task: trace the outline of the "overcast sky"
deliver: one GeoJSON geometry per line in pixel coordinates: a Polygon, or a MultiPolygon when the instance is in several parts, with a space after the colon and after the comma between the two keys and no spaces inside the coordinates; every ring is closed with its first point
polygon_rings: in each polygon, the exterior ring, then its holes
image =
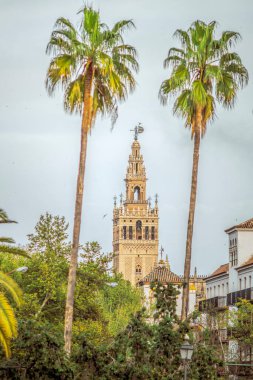
{"type": "MultiPolygon", "coordinates": [[[[98,120],[89,140],[81,242],[96,240],[101,244],[105,252],[112,251],[112,223],[113,195],[124,191],[124,179],[133,136],[130,131],[140,120],[146,131],[140,138],[148,179],[147,193],[154,199],[154,194],[159,193],[160,225],[160,241],[169,257],[172,270],[180,274],[183,270],[192,162],[192,144],[189,131],[184,129],[183,121],[173,116],[170,105],[162,108],[157,96],[160,85],[168,73],[162,64],[169,48],[179,43],[171,36],[177,28],[187,29],[194,20],[199,19],[208,22],[215,20],[219,22],[219,31],[232,30],[240,32],[243,38],[236,48],[250,74],[249,86],[239,93],[238,100],[232,111],[225,111],[218,107],[215,123],[209,127],[201,146],[197,203],[193,245],[192,267],[197,265],[199,273],[209,273],[228,260],[227,238],[224,229],[253,216],[253,124],[252,82],[253,54],[252,50],[253,32],[252,20],[253,0],[214,0],[210,1],[196,0],[109,0],[93,1],[94,8],[100,8],[102,20],[111,26],[120,19],[134,19],[137,29],[127,33],[124,40],[136,46],[139,54],[140,71],[137,77],[138,88],[119,109],[119,117],[114,130],[110,132],[110,120],[98,120]]],[[[19,244],[26,244],[26,234],[31,233],[40,215],[47,211],[55,215],[64,215],[70,223],[70,237],[72,224],[80,138],[80,117],[64,114],[61,91],[53,98],[49,98],[45,90],[44,81],[49,59],[44,52],[55,21],[59,16],[69,17],[74,24],[79,18],[75,15],[82,5],[81,0],[0,0],[0,163],[0,206],[19,224],[4,226],[0,234],[14,237],[19,244]]]]}

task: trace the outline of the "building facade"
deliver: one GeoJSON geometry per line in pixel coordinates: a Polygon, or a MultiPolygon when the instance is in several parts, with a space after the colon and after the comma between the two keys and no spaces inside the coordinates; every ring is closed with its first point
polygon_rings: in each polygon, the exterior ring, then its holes
{"type": "Polygon", "coordinates": [[[121,194],[119,206],[115,196],[113,215],[113,249],[114,257],[113,266],[115,271],[122,274],[124,279],[129,280],[134,286],[142,278],[146,276],[157,263],[158,255],[158,246],[159,242],[158,229],[159,214],[157,196],[156,197],[154,206],[152,208],[150,199],[147,199],[146,190],[146,182],[147,184],[146,172],[138,138],[137,132],[131,148],[125,180],[125,198],[121,194]]]}
{"type": "MultiPolygon", "coordinates": [[[[139,281],[138,286],[143,289],[145,306],[149,311],[154,303],[154,295],[151,286],[151,282],[158,282],[164,285],[169,283],[177,287],[179,293],[177,297],[176,313],[180,318],[182,306],[182,286],[184,278],[178,275],[171,271],[169,263],[167,256],[165,261],[161,259],[157,265],[152,270],[149,274],[139,281]]],[[[189,297],[189,313],[192,313],[198,306],[199,300],[205,297],[205,276],[201,275],[197,275],[197,271],[195,267],[195,274],[190,276],[189,297]]]]}

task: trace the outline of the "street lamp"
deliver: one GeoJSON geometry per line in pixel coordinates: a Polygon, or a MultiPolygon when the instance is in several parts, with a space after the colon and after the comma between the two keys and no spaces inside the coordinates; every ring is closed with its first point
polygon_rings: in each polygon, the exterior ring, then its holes
{"type": "Polygon", "coordinates": [[[191,360],[193,352],[193,347],[189,342],[189,336],[186,334],[184,338],[184,341],[180,349],[180,354],[184,364],[184,380],[187,380],[187,376],[188,362],[191,360]]]}

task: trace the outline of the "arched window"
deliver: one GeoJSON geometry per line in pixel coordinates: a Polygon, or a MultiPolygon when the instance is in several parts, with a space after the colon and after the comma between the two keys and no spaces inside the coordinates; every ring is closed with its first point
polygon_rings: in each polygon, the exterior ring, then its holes
{"type": "Polygon", "coordinates": [[[145,228],[145,240],[148,240],[149,238],[149,228],[147,225],[145,228]]]}
{"type": "Polygon", "coordinates": [[[139,219],[136,223],[136,238],[137,240],[141,240],[142,238],[142,223],[139,219]]]}
{"type": "Polygon", "coordinates": [[[127,231],[126,226],[123,226],[123,239],[126,240],[127,236],[127,231]]]}
{"type": "Polygon", "coordinates": [[[155,240],[155,228],[153,225],[151,228],[151,240],[155,240]]]}
{"type": "Polygon", "coordinates": [[[137,185],[134,189],[134,199],[135,201],[139,201],[140,199],[140,187],[138,186],[137,185]]]}
{"type": "Polygon", "coordinates": [[[142,269],[140,265],[137,265],[136,268],[136,275],[140,275],[142,273],[142,269]]]}
{"type": "Polygon", "coordinates": [[[129,228],[129,239],[132,240],[133,238],[133,228],[131,225],[129,228]]]}
{"type": "Polygon", "coordinates": [[[136,175],[138,172],[138,163],[136,163],[136,175]]]}

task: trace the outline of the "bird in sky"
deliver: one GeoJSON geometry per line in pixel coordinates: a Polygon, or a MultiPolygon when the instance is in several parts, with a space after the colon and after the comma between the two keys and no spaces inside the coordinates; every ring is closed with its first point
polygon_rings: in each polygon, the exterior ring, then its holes
{"type": "Polygon", "coordinates": [[[104,219],[107,215],[108,214],[104,214],[102,218],[104,219]]]}

